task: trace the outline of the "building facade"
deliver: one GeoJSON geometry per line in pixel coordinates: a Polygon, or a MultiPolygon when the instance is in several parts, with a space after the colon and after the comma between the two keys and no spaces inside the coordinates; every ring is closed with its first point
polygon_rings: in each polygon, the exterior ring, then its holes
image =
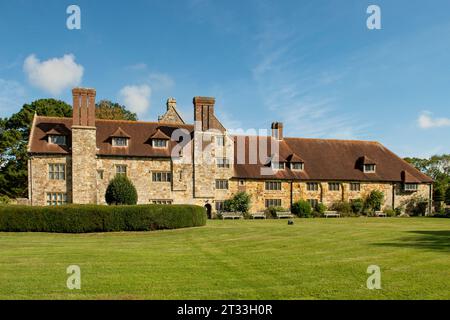
{"type": "Polygon", "coordinates": [[[223,201],[243,190],[252,196],[251,211],[261,211],[270,206],[290,207],[292,203],[300,199],[308,200],[312,204],[323,203],[329,206],[338,201],[349,201],[367,196],[373,189],[384,192],[384,207],[396,208],[412,197],[426,198],[431,204],[432,180],[401,159],[377,142],[322,139],[311,139],[283,137],[283,123],[273,122],[271,128],[271,133],[264,136],[231,135],[215,115],[215,98],[197,97],[193,98],[194,124],[186,124],[177,111],[175,98],[168,99],[166,113],[155,122],[105,120],[95,119],[95,89],[75,88],[73,92],[73,118],[34,117],[29,141],[29,198],[32,205],[60,205],[68,203],[85,204],[105,204],[105,192],[110,180],[117,174],[127,175],[135,185],[138,193],[138,203],[177,204],[194,204],[206,207],[209,215],[213,215],[223,207],[223,201]]]}

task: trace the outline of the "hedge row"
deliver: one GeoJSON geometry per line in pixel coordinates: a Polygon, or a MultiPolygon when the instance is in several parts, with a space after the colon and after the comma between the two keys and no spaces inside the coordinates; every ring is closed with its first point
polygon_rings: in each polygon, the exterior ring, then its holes
{"type": "Polygon", "coordinates": [[[122,206],[80,205],[69,205],[65,206],[32,207],[28,206],[0,206],[0,231],[13,232],[44,232],[67,233],[109,232],[118,231],[146,231],[162,229],[172,229],[188,227],[202,226],[206,224],[206,215],[204,207],[189,205],[144,205],[122,206]]]}

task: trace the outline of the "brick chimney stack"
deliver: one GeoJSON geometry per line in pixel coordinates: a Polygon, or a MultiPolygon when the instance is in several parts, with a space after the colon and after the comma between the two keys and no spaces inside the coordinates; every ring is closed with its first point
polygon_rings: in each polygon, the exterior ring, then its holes
{"type": "Polygon", "coordinates": [[[209,130],[213,128],[218,128],[217,120],[214,115],[214,111],[215,99],[211,97],[194,97],[193,101],[194,105],[194,122],[201,122],[201,131],[205,131],[209,130]]]}
{"type": "Polygon", "coordinates": [[[272,132],[272,137],[278,140],[283,140],[283,123],[279,122],[273,122],[271,126],[272,132]]]}
{"type": "Polygon", "coordinates": [[[95,104],[96,90],[88,88],[75,88],[72,90],[73,98],[73,126],[84,126],[95,127],[95,104]]]}

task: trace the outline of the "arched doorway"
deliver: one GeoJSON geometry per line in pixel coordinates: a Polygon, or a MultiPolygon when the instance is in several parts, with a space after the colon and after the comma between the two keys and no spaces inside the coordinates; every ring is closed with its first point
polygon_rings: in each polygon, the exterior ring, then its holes
{"type": "Polygon", "coordinates": [[[212,218],[212,208],[211,204],[207,203],[204,207],[205,207],[207,215],[207,218],[210,219],[212,218]]]}

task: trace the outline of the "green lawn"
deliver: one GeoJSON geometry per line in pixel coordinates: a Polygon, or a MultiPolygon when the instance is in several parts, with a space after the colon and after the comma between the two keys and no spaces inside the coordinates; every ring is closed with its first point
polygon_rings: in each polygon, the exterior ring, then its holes
{"type": "Polygon", "coordinates": [[[286,220],[248,221],[209,221],[206,227],[152,232],[88,234],[0,233],[0,299],[255,299],[450,299],[450,220],[427,218],[350,218],[346,219],[296,219],[294,225],[288,226],[286,220]],[[66,285],[66,267],[73,264],[80,265],[82,274],[82,290],[67,290],[66,285]],[[382,290],[370,290],[366,289],[367,267],[374,264],[381,268],[382,290]]]}

